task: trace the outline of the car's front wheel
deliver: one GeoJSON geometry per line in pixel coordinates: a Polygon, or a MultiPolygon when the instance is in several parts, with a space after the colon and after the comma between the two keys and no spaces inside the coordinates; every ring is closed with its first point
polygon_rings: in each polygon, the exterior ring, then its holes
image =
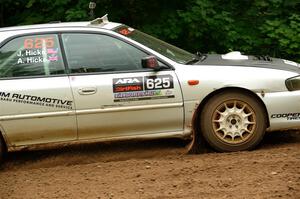
{"type": "Polygon", "coordinates": [[[255,98],[245,93],[234,91],[232,92],[227,92],[218,94],[209,99],[207,103],[201,112],[200,123],[201,132],[208,143],[215,149],[219,151],[226,152],[246,150],[252,149],[259,144],[263,137],[266,129],[266,119],[263,107],[255,98]]]}

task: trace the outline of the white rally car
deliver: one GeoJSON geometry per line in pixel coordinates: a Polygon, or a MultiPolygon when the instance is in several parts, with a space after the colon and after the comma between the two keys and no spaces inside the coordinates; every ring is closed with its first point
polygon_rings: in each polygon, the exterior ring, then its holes
{"type": "Polygon", "coordinates": [[[300,128],[300,66],[295,62],[263,56],[246,56],[237,51],[222,55],[194,55],[125,25],[109,22],[105,16],[89,22],[63,23],[0,28],[0,156],[6,151],[20,150],[32,146],[43,146],[49,144],[114,140],[177,137],[194,140],[192,149],[197,147],[203,138],[214,148],[219,151],[235,151],[253,149],[263,138],[265,131],[300,128]]]}

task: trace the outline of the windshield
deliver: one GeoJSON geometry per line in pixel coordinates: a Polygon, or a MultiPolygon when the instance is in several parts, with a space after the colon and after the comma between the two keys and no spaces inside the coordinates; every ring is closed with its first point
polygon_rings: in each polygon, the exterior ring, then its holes
{"type": "Polygon", "coordinates": [[[167,43],[149,35],[142,32],[134,29],[127,26],[121,26],[116,29],[115,32],[119,33],[136,41],[144,45],[161,54],[178,63],[185,64],[186,64],[193,60],[197,59],[197,56],[179,48],[167,43]]]}

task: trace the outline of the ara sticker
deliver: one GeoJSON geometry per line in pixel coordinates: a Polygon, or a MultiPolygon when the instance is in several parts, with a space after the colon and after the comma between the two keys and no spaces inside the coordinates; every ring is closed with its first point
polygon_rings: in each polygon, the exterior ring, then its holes
{"type": "Polygon", "coordinates": [[[143,91],[144,89],[143,82],[143,78],[141,77],[132,77],[128,78],[117,78],[113,79],[113,92],[115,93],[124,92],[139,91],[143,91]]]}
{"type": "Polygon", "coordinates": [[[157,76],[136,77],[118,78],[113,78],[113,85],[114,101],[117,102],[124,101],[147,100],[156,99],[173,98],[175,97],[174,92],[174,88],[173,77],[170,75],[161,75],[157,76]]]}

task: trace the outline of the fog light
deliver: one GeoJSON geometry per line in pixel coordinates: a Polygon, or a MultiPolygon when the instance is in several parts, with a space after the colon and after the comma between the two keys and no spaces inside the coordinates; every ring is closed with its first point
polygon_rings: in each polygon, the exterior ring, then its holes
{"type": "Polygon", "coordinates": [[[286,85],[289,91],[293,91],[300,90],[300,76],[295,77],[291,78],[290,78],[286,80],[286,85]]]}

